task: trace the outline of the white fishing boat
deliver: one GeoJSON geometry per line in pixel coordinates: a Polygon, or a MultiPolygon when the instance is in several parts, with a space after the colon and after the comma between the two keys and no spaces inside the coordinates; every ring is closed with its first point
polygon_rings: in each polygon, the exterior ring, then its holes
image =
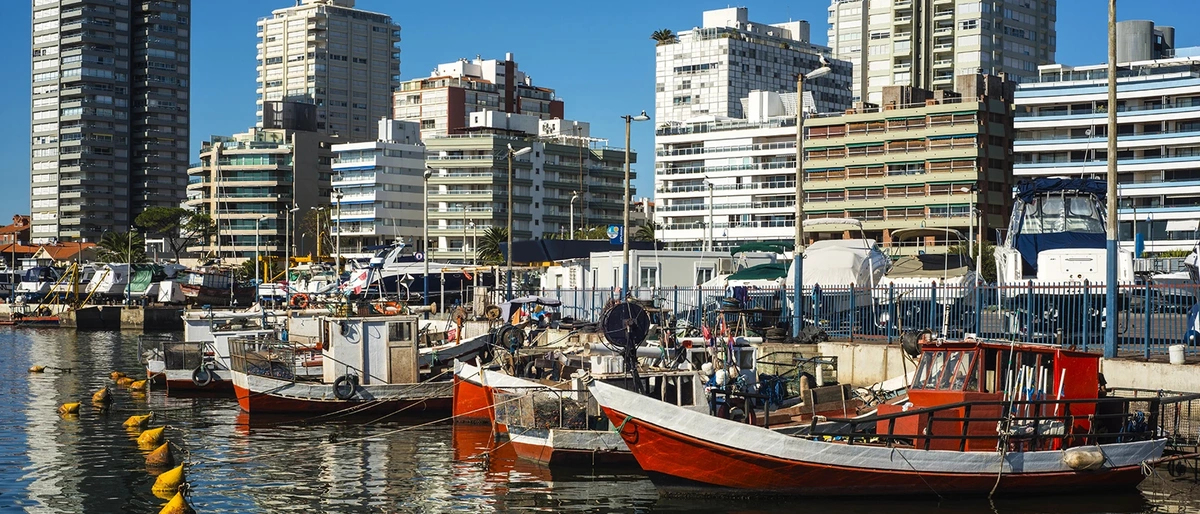
{"type": "MultiPolygon", "coordinates": [[[[865,236],[862,221],[850,218],[805,219],[804,226],[806,234],[837,233],[851,232],[859,237],[849,239],[835,238],[817,240],[803,249],[804,266],[802,283],[807,295],[811,294],[811,302],[803,311],[806,318],[820,321],[840,318],[853,309],[862,316],[869,316],[873,308],[872,289],[878,285],[888,270],[891,260],[879,247],[876,241],[865,236]],[[851,287],[855,288],[852,296],[851,287]]],[[[794,282],[795,267],[790,265],[785,283],[790,287],[794,282]]],[[[868,317],[858,319],[873,319],[868,317]]]]}

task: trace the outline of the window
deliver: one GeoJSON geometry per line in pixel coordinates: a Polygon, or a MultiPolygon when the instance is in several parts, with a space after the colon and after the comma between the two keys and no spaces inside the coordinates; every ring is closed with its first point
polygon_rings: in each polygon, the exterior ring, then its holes
{"type": "Polygon", "coordinates": [[[709,281],[713,278],[714,269],[710,267],[697,267],[695,270],[695,285],[701,285],[709,281]]]}
{"type": "Polygon", "coordinates": [[[657,268],[653,267],[641,267],[639,275],[640,277],[639,286],[647,288],[657,287],[657,268]]]}

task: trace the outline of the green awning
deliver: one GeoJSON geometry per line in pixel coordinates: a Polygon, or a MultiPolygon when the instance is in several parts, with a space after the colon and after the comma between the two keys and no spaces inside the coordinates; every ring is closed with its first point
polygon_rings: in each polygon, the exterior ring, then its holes
{"type": "Polygon", "coordinates": [[[766,263],[743,269],[727,277],[727,280],[774,280],[786,277],[788,270],[788,265],[783,263],[766,263]]]}
{"type": "Polygon", "coordinates": [[[731,255],[737,255],[744,252],[756,252],[777,253],[781,254],[791,249],[789,247],[779,243],[754,242],[744,244],[737,247],[732,250],[731,255]]]}
{"type": "Polygon", "coordinates": [[[885,144],[881,142],[869,142],[865,143],[849,143],[845,145],[847,148],[855,147],[882,146],[885,144]]]}
{"type": "Polygon", "coordinates": [[[929,136],[929,140],[936,140],[949,139],[961,137],[977,136],[978,134],[976,130],[971,132],[966,132],[958,134],[946,135],[929,136]]]}
{"type": "Polygon", "coordinates": [[[979,156],[975,154],[963,155],[965,156],[945,158],[929,159],[928,162],[945,162],[965,160],[977,160],[979,156]]]}

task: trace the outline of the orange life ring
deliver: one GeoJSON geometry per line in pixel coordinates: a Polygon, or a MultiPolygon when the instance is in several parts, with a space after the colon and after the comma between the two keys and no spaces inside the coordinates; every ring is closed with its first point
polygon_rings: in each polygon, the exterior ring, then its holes
{"type": "Polygon", "coordinates": [[[302,293],[297,293],[292,296],[290,302],[291,307],[295,308],[302,309],[306,308],[309,304],[309,298],[306,294],[302,293]]]}

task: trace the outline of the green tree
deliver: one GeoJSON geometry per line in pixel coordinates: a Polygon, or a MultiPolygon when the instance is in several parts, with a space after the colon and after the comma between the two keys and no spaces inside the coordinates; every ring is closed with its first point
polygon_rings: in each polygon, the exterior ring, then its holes
{"type": "Polygon", "coordinates": [[[148,233],[164,238],[176,259],[186,248],[202,241],[206,241],[216,234],[216,227],[211,218],[208,214],[177,207],[152,207],[139,214],[133,223],[148,233]]]}
{"type": "Polygon", "coordinates": [[[652,242],[656,240],[656,230],[659,228],[657,223],[651,222],[645,225],[639,226],[635,232],[633,240],[638,241],[647,241],[652,242]]]}
{"type": "Polygon", "coordinates": [[[146,261],[145,244],[145,239],[140,233],[129,231],[125,232],[106,232],[98,244],[98,259],[109,262],[128,263],[140,263],[146,261]]]}
{"type": "Polygon", "coordinates": [[[491,265],[502,264],[506,262],[505,255],[501,247],[507,243],[508,233],[508,229],[503,227],[489,227],[484,233],[479,243],[477,254],[479,260],[481,264],[491,265]]]}
{"type": "Polygon", "coordinates": [[[660,46],[679,42],[678,36],[669,29],[661,29],[653,32],[650,38],[656,42],[656,46],[660,46]]]}
{"type": "MultiPolygon", "coordinates": [[[[980,260],[982,269],[976,270],[987,283],[995,283],[997,274],[995,258],[995,245],[985,240],[981,245],[975,245],[975,254],[970,254],[973,263],[976,259],[976,254],[982,252],[982,257],[980,260]]],[[[947,251],[952,254],[965,255],[969,254],[969,245],[965,244],[952,245],[947,251]]]]}

